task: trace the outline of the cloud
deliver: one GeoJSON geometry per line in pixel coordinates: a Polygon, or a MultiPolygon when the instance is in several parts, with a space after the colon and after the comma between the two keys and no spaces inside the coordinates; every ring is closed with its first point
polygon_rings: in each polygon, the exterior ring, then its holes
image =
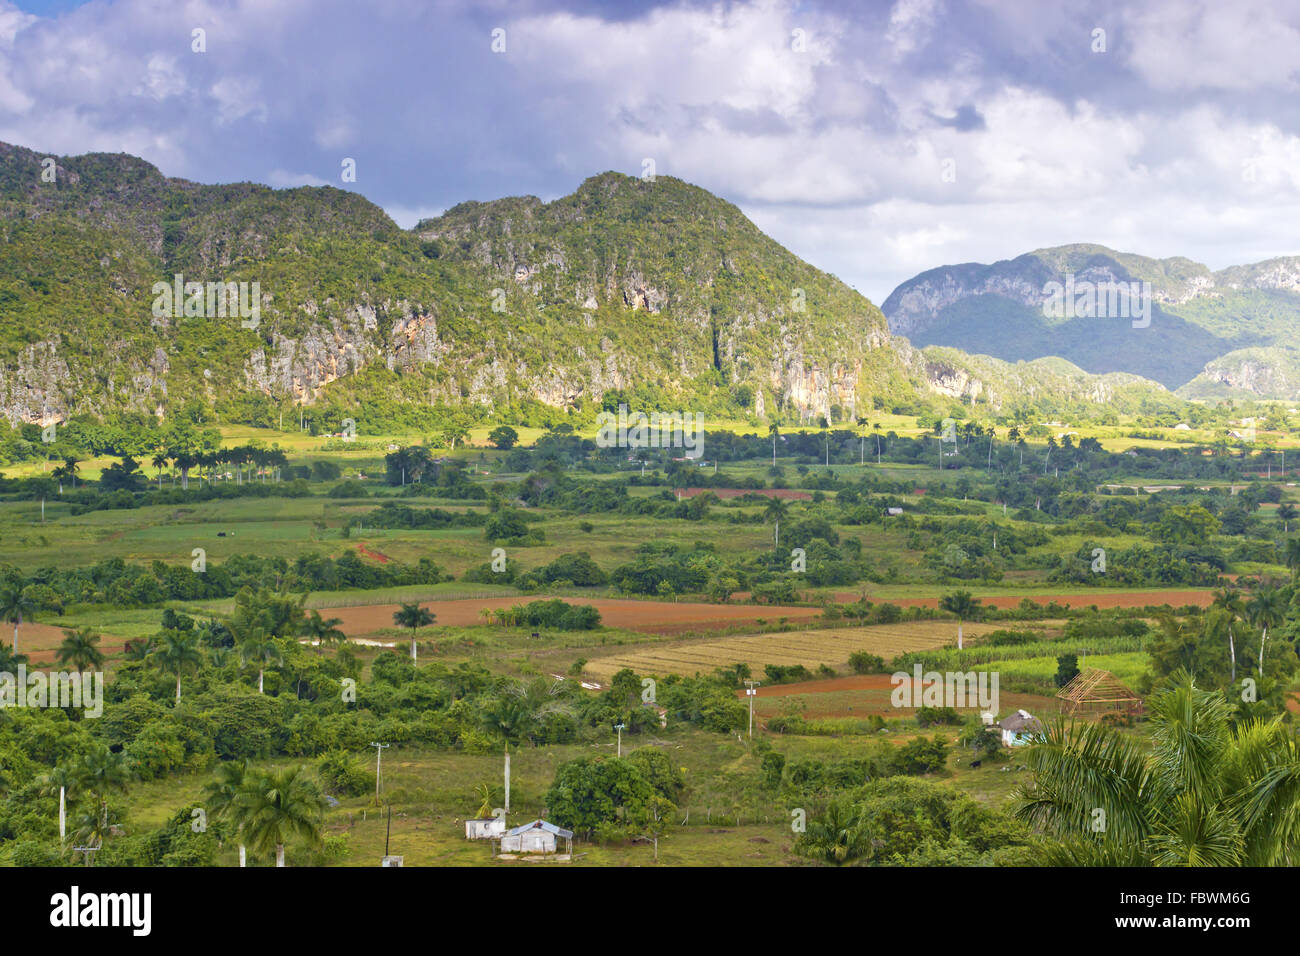
{"type": "Polygon", "coordinates": [[[1300,12],[1281,0],[1224,5],[1100,0],[1054,5],[984,0],[896,0],[891,5],[787,0],[630,2],[613,7],[588,0],[523,0],[519,3],[316,0],[190,0],[173,6],[150,0],[101,0],[55,16],[31,16],[0,0],[0,139],[66,155],[95,150],[136,152],[169,174],[209,182],[255,180],[281,187],[335,183],[343,156],[357,159],[357,188],[405,226],[462,201],[528,193],[553,199],[605,168],[640,174],[643,162],[721,194],[803,258],[853,283],[877,301],[914,273],[949,262],[1009,257],[1046,245],[1093,240],[1148,255],[1185,254],[1216,267],[1297,251],[1293,225],[1300,202],[1300,117],[1295,90],[1300,51],[1300,12]],[[207,53],[191,52],[193,28],[207,30],[207,53]],[[1107,31],[1107,52],[1093,53],[1091,36],[1097,26],[1107,31]],[[505,52],[492,52],[492,30],[506,30],[505,52]]]}

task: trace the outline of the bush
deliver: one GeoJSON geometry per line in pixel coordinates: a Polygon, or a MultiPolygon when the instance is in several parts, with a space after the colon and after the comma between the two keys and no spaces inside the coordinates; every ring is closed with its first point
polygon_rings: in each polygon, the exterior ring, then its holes
{"type": "Polygon", "coordinates": [[[887,665],[883,658],[864,651],[857,651],[850,655],[848,661],[854,674],[878,674],[887,672],[887,665]]]}
{"type": "Polygon", "coordinates": [[[348,753],[342,750],[331,750],[320,758],[317,765],[317,773],[323,785],[327,791],[348,796],[361,796],[372,791],[376,783],[376,775],[359,765],[348,753]]]}

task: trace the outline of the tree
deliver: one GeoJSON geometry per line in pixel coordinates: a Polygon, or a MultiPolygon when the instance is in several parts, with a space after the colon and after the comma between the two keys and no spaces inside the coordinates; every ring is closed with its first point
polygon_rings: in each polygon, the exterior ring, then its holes
{"type": "Polygon", "coordinates": [[[1245,616],[1245,605],[1240,595],[1237,591],[1227,588],[1214,591],[1213,606],[1222,610],[1226,615],[1226,630],[1228,638],[1230,663],[1230,679],[1232,683],[1236,683],[1235,668],[1236,664],[1235,653],[1235,637],[1233,631],[1233,626],[1237,620],[1245,616]]]}
{"type": "Polygon", "coordinates": [[[300,632],[304,636],[315,642],[319,652],[319,648],[327,644],[331,645],[348,641],[348,635],[338,627],[343,621],[339,618],[324,619],[318,611],[312,610],[303,623],[300,632]]]}
{"type": "Polygon", "coordinates": [[[785,501],[776,497],[770,497],[767,502],[764,511],[765,517],[774,522],[774,549],[779,547],[779,529],[780,521],[788,514],[789,507],[785,501]]]}
{"type": "Polygon", "coordinates": [[[91,817],[92,826],[88,827],[83,823],[81,831],[93,837],[91,845],[101,846],[103,838],[109,833],[108,806],[108,796],[111,791],[124,791],[131,777],[129,766],[123,753],[111,751],[106,744],[96,743],[83,753],[74,764],[70,773],[78,788],[90,794],[96,806],[96,811],[91,817]]]}
{"type": "Polygon", "coordinates": [[[259,694],[264,693],[264,673],[267,665],[281,662],[283,658],[280,648],[275,638],[262,628],[253,627],[243,630],[237,637],[236,642],[240,652],[241,662],[246,665],[251,662],[256,662],[258,669],[258,684],[259,694]]]}
{"type": "Polygon", "coordinates": [[[772,440],[772,466],[775,467],[776,463],[776,442],[779,435],[779,429],[776,423],[771,423],[768,430],[772,440]]]}
{"type": "Polygon", "coordinates": [[[319,845],[322,839],[321,820],[326,803],[319,789],[303,767],[253,773],[247,777],[235,795],[232,806],[239,831],[256,852],[275,851],[276,867],[285,867],[285,845],[291,837],[299,837],[311,845],[319,845]]]}
{"type": "Polygon", "coordinates": [[[249,773],[248,760],[242,761],[222,761],[218,766],[214,779],[204,786],[203,795],[207,812],[212,821],[228,822],[238,841],[240,867],[246,866],[246,851],[236,798],[244,786],[249,773]]]}
{"type": "Polygon", "coordinates": [[[176,676],[176,702],[181,700],[181,679],[183,674],[197,670],[202,661],[198,635],[192,631],[166,629],[159,633],[150,652],[150,656],[161,670],[176,676]]]}
{"type": "Polygon", "coordinates": [[[24,615],[29,621],[33,616],[35,606],[32,600],[22,587],[21,581],[14,581],[7,585],[0,593],[0,616],[4,621],[14,624],[12,650],[17,654],[18,631],[24,620],[24,615]]]}
{"type": "Polygon", "coordinates": [[[629,761],[603,755],[596,757],[583,757],[561,764],[557,769],[553,783],[545,798],[545,804],[557,824],[589,836],[598,833],[606,837],[635,835],[644,828],[655,791],[638,767],[629,761]]]}
{"type": "Polygon", "coordinates": [[[1059,688],[1064,687],[1080,674],[1077,655],[1072,653],[1061,654],[1057,659],[1058,669],[1054,678],[1055,685],[1059,688]]]}
{"type": "Polygon", "coordinates": [[[84,670],[102,667],[105,659],[103,653],[97,648],[101,638],[89,628],[82,628],[78,630],[64,629],[65,638],[56,653],[56,660],[61,664],[73,666],[80,675],[84,670]]]}
{"type": "Polygon", "coordinates": [[[414,662],[417,658],[415,631],[419,628],[429,626],[436,622],[436,616],[431,612],[420,606],[418,602],[401,603],[400,610],[392,615],[396,626],[411,628],[411,635],[410,656],[414,662]]]}
{"type": "Polygon", "coordinates": [[[866,853],[870,845],[861,815],[850,800],[842,798],[831,801],[823,814],[808,821],[806,831],[798,840],[798,850],[803,854],[837,865],[850,862],[866,853]]]}
{"type": "Polygon", "coordinates": [[[1297,509],[1288,502],[1284,502],[1278,505],[1277,512],[1278,519],[1284,523],[1284,533],[1289,533],[1289,521],[1294,520],[1297,515],[1297,509]]]}
{"type": "Polygon", "coordinates": [[[489,432],[488,439],[495,447],[501,450],[510,450],[518,443],[519,439],[518,431],[507,425],[500,425],[489,432]]]}
{"type": "Polygon", "coordinates": [[[1282,725],[1280,717],[1267,721],[1249,720],[1234,727],[1232,709],[1220,693],[1198,689],[1188,675],[1182,673],[1171,688],[1148,699],[1153,729],[1151,748],[1107,725],[1057,720],[1025,754],[1034,782],[1018,790],[1017,816],[1060,841],[1044,850],[1045,863],[1052,865],[1253,866],[1294,865],[1300,852],[1300,753],[1295,736],[1282,725]]]}
{"type": "Polygon", "coordinates": [[[1282,589],[1267,585],[1261,585],[1245,606],[1247,619],[1252,626],[1261,630],[1258,664],[1258,674],[1262,679],[1264,657],[1269,627],[1279,627],[1285,620],[1288,607],[1287,595],[1282,589]]]}
{"type": "Polygon", "coordinates": [[[455,424],[444,427],[439,434],[443,442],[448,446],[450,450],[454,450],[456,442],[468,440],[469,436],[468,430],[459,424],[455,424]]]}
{"type": "Polygon", "coordinates": [[[1285,550],[1285,562],[1287,566],[1291,570],[1293,582],[1300,577],[1300,538],[1293,539],[1289,538],[1286,543],[1285,550]]]}
{"type": "Polygon", "coordinates": [[[963,649],[963,624],[965,620],[971,619],[978,614],[981,601],[973,597],[969,591],[959,590],[943,596],[939,603],[939,608],[958,617],[958,650],[963,649]]]}

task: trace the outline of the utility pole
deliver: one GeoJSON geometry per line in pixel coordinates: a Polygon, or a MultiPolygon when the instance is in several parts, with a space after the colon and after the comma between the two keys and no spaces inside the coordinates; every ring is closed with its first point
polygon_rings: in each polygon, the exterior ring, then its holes
{"type": "Polygon", "coordinates": [[[746,693],[749,703],[749,721],[748,736],[752,741],[753,715],[753,702],[756,695],[756,688],[761,684],[758,680],[747,679],[743,681],[746,685],[746,693]]]}
{"type": "Polygon", "coordinates": [[[369,745],[377,747],[377,768],[376,791],[376,806],[380,805],[380,792],[382,777],[381,759],[382,753],[382,749],[385,749],[392,745],[372,741],[369,745]]]}
{"type": "Polygon", "coordinates": [[[625,723],[621,723],[614,726],[618,734],[617,755],[621,759],[621,730],[625,728],[625,723]]]}

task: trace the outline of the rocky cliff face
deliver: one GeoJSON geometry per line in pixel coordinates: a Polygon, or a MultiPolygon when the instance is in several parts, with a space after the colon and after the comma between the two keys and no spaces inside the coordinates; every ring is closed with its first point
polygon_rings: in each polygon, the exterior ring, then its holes
{"type": "MultiPolygon", "coordinates": [[[[650,182],[609,172],[590,178],[571,195],[545,204],[533,196],[465,203],[406,232],[359,195],[329,188],[273,190],[251,184],[208,186],[169,179],[134,157],[97,154],[59,159],[57,183],[41,183],[41,155],[0,144],[0,412],[9,422],[38,422],[127,409],[166,417],[177,404],[195,400],[241,412],[253,398],[269,408],[336,400],[354,406],[380,390],[388,402],[496,407],[531,402],[563,409],[589,408],[613,389],[664,405],[716,401],[747,385],[756,414],[840,422],[865,414],[875,403],[1007,395],[1012,381],[994,366],[917,360],[906,341],[894,341],[882,312],[844,284],[797,258],[759,231],[737,208],[702,190],[666,176],[650,182]],[[153,286],[180,273],[186,281],[259,283],[261,320],[249,328],[237,318],[152,313],[153,286]]],[[[900,315],[925,317],[976,289],[1028,302],[1041,284],[1032,269],[1019,275],[991,266],[978,275],[935,276],[897,294],[900,315]]]]}

